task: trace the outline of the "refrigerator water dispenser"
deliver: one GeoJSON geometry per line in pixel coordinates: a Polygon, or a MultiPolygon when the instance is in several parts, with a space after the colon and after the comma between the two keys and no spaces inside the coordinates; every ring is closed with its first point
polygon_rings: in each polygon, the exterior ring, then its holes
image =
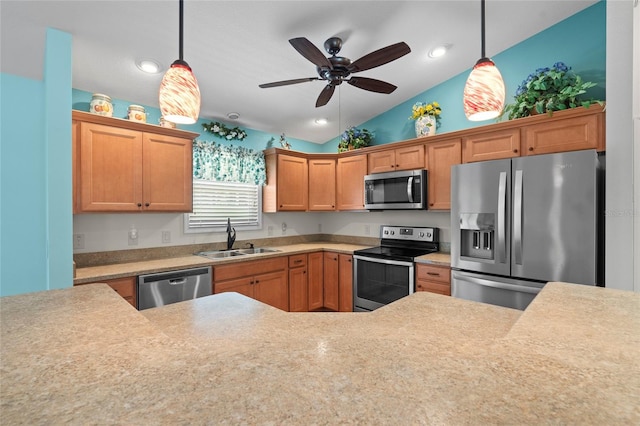
{"type": "Polygon", "coordinates": [[[460,255],[466,257],[481,259],[494,260],[494,243],[495,235],[494,228],[495,216],[491,213],[460,213],[460,255]]]}

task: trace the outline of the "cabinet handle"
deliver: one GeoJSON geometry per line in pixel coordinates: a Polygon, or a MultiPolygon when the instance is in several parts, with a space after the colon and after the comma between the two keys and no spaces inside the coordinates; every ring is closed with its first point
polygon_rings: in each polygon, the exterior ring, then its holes
{"type": "Polygon", "coordinates": [[[533,147],[529,147],[528,149],[529,151],[533,151],[535,149],[533,147]]]}
{"type": "Polygon", "coordinates": [[[137,204],[138,207],[142,207],[142,204],[141,203],[137,203],[137,204]]]}
{"type": "Polygon", "coordinates": [[[251,282],[250,280],[250,284],[254,284],[254,283],[253,279],[251,282]]]}
{"type": "Polygon", "coordinates": [[[255,283],[258,284],[259,282],[259,280],[255,280],[255,283]]]}
{"type": "Polygon", "coordinates": [[[303,274],[306,274],[306,270],[305,271],[304,269],[303,274]]]}
{"type": "Polygon", "coordinates": [[[427,272],[428,275],[435,276],[440,276],[440,274],[439,273],[431,272],[427,272]]]}
{"type": "Polygon", "coordinates": [[[518,153],[518,149],[514,149],[513,151],[514,153],[518,153]]]}
{"type": "Polygon", "coordinates": [[[298,259],[299,260],[295,260],[294,263],[302,263],[302,260],[298,259]]]}
{"type": "Polygon", "coordinates": [[[145,207],[149,207],[150,205],[150,203],[145,203],[145,207]]]}
{"type": "Polygon", "coordinates": [[[350,258],[347,260],[350,264],[352,261],[352,259],[350,258]]]}
{"type": "Polygon", "coordinates": [[[396,164],[395,167],[398,168],[400,167],[399,164],[396,164]]]}

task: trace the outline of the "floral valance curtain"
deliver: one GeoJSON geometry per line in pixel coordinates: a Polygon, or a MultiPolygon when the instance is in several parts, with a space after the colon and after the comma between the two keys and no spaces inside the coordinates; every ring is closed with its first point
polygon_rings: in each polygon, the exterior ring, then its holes
{"type": "Polygon", "coordinates": [[[193,144],[193,173],[195,179],[199,179],[222,182],[236,182],[260,185],[264,185],[266,181],[265,160],[263,152],[257,152],[251,149],[240,147],[217,145],[213,142],[195,140],[193,144]]]}

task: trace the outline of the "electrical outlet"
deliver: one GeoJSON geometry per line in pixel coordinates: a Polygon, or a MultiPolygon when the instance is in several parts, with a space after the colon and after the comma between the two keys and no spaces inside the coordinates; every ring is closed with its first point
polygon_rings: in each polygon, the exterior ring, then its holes
{"type": "Polygon", "coordinates": [[[138,232],[134,225],[132,225],[128,233],[128,244],[129,246],[138,245],[138,232]]]}
{"type": "Polygon", "coordinates": [[[322,233],[322,224],[318,224],[318,233],[322,233]]]}
{"type": "Polygon", "coordinates": [[[171,241],[171,232],[169,231],[162,231],[162,243],[170,243],[171,241]]]}
{"type": "Polygon", "coordinates": [[[73,249],[84,249],[85,245],[85,238],[84,234],[73,234],[73,249]]]}
{"type": "Polygon", "coordinates": [[[365,235],[370,235],[370,225],[366,224],[365,226],[364,224],[364,231],[365,235]]]}
{"type": "Polygon", "coordinates": [[[286,234],[287,228],[287,224],[284,222],[283,221],[281,226],[282,230],[282,235],[286,234]]]}
{"type": "Polygon", "coordinates": [[[272,226],[268,226],[267,229],[268,236],[273,236],[274,234],[274,227],[272,226]]]}

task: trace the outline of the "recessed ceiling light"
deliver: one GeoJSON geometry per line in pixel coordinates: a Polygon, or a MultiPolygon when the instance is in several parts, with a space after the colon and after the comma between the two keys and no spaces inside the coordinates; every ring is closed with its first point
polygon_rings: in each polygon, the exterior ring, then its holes
{"type": "Polygon", "coordinates": [[[240,115],[239,113],[235,112],[229,112],[227,115],[227,117],[231,120],[235,120],[239,119],[240,115]]]}
{"type": "Polygon", "coordinates": [[[144,60],[137,61],[136,64],[138,68],[142,71],[147,73],[154,74],[161,72],[161,68],[160,64],[153,60],[147,59],[142,59],[144,60]]]}
{"type": "Polygon", "coordinates": [[[431,58],[437,58],[445,55],[447,52],[451,47],[451,45],[441,45],[435,47],[429,51],[428,56],[431,58]]]}
{"type": "Polygon", "coordinates": [[[325,118],[319,118],[315,120],[315,123],[318,125],[326,125],[328,122],[329,121],[325,118]]]}

